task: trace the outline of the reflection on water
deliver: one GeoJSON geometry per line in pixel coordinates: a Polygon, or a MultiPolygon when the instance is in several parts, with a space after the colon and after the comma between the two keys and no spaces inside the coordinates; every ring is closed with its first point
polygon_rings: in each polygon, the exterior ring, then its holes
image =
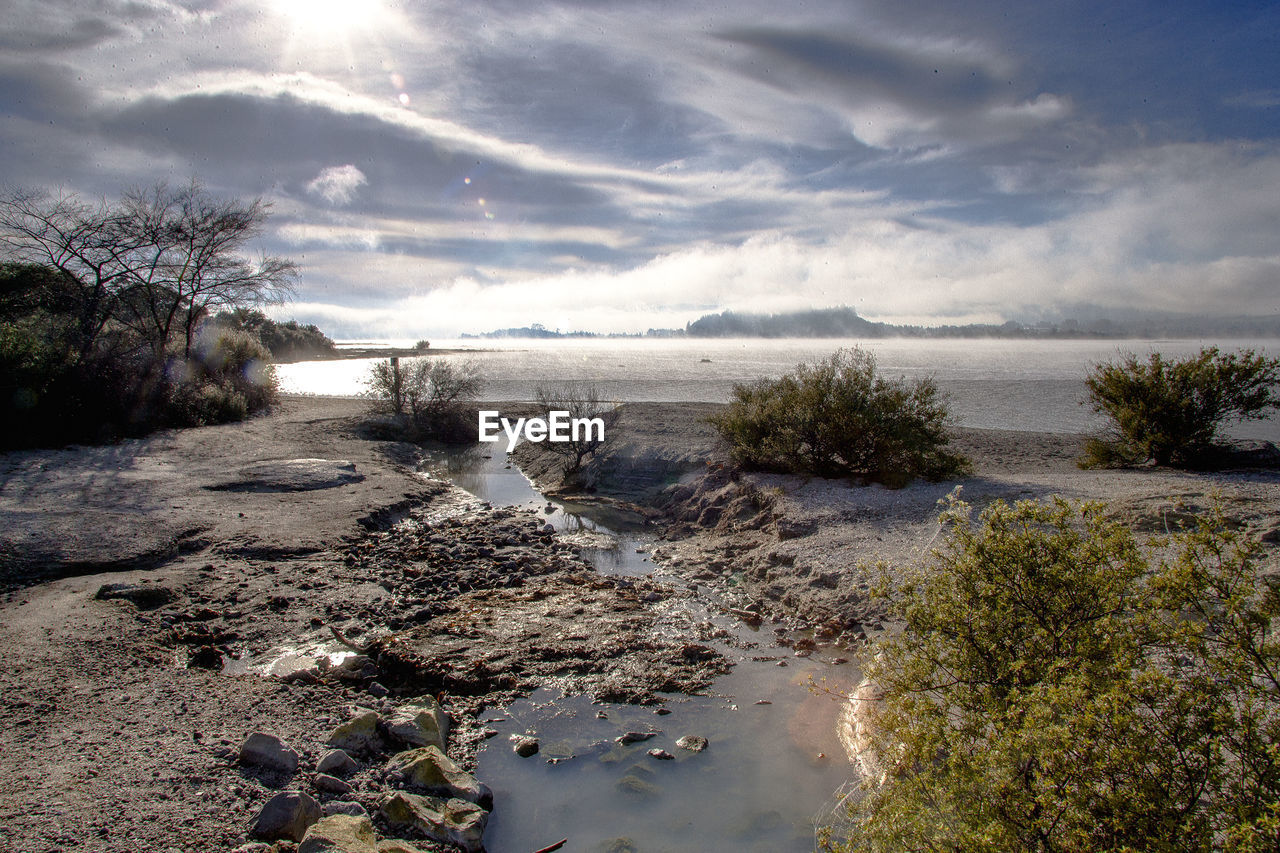
{"type": "Polygon", "coordinates": [[[439,478],[446,479],[480,499],[493,505],[534,509],[570,542],[582,548],[583,554],[599,571],[617,574],[645,574],[653,569],[646,552],[653,537],[644,533],[641,526],[621,512],[610,508],[565,501],[552,501],[541,494],[500,447],[492,445],[474,445],[463,448],[448,447],[428,448],[421,470],[439,478]]]}
{"type": "MultiPolygon", "coordinates": [[[[820,649],[805,658],[773,643],[772,625],[756,629],[723,614],[713,591],[667,575],[663,579],[694,594],[670,599],[659,607],[678,608],[678,612],[659,613],[659,632],[695,620],[723,630],[726,641],[711,643],[737,664],[703,696],[669,695],[664,716],[651,707],[593,703],[589,697],[561,697],[542,691],[486,718],[487,726],[498,733],[479,750],[477,773],[495,792],[495,808],[484,837],[487,851],[525,853],[569,837],[572,850],[698,851],[733,850],[785,853],[813,850],[814,820],[837,787],[853,773],[837,735],[841,703],[807,690],[809,679],[825,679],[835,689],[851,690],[860,678],[856,668],[833,657],[839,650],[820,649]],[[541,751],[528,759],[515,756],[510,737],[527,734],[539,737],[541,751]],[[695,753],[675,746],[683,735],[698,735],[710,741],[706,751],[695,753]],[[621,746],[615,739],[630,731],[658,731],[651,740],[621,746]],[[648,749],[664,749],[672,760],[651,758],[648,749]]],[[[547,501],[498,448],[433,451],[423,467],[493,504],[534,508],[566,538],[579,544],[601,572],[628,574],[651,573],[656,569],[647,557],[653,539],[621,515],[590,506],[547,501]]]]}

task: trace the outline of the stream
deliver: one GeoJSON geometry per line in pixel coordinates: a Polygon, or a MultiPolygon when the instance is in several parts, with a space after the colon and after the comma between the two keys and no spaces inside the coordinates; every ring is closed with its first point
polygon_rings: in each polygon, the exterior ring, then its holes
{"type": "Polygon", "coordinates": [[[728,638],[710,643],[736,664],[702,696],[668,695],[663,715],[655,707],[593,702],[588,696],[561,696],[544,689],[482,719],[497,732],[478,753],[477,775],[494,790],[495,807],[483,840],[490,853],[530,853],[567,837],[566,851],[681,851],[734,850],[782,853],[814,850],[814,824],[824,818],[824,805],[854,772],[837,735],[842,702],[808,689],[810,678],[847,691],[857,685],[856,665],[841,661],[842,649],[820,646],[809,654],[775,642],[774,624],[752,627],[722,612],[713,589],[665,572],[648,557],[656,537],[622,514],[593,506],[548,501],[498,448],[490,456],[474,451],[433,453],[422,467],[494,505],[536,508],[604,574],[650,574],[688,593],[664,603],[724,629],[728,638]],[[540,753],[528,758],[517,757],[510,741],[527,733],[540,739],[540,753]],[[685,735],[705,737],[709,744],[702,753],[679,748],[675,741],[685,735]],[[634,731],[658,731],[650,740],[621,746],[615,738],[634,731]],[[674,758],[659,761],[647,753],[656,747],[674,758]]]}

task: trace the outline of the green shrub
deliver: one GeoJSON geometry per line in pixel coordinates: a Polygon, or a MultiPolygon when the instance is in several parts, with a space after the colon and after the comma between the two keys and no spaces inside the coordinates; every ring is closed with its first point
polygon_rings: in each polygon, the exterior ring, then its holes
{"type": "Polygon", "coordinates": [[[397,358],[374,363],[365,382],[365,395],[375,400],[375,409],[404,417],[408,426],[407,437],[413,439],[429,438],[454,443],[474,441],[476,436],[475,422],[467,417],[464,404],[475,399],[483,385],[483,378],[477,366],[469,361],[453,362],[438,358],[413,358],[401,360],[397,358]]]}
{"type": "Polygon", "coordinates": [[[1085,465],[1133,464],[1152,460],[1161,465],[1196,466],[1211,459],[1220,428],[1232,420],[1261,419],[1280,406],[1277,385],[1280,381],[1280,359],[1267,358],[1250,349],[1225,355],[1212,346],[1191,357],[1170,360],[1154,352],[1143,363],[1135,354],[1123,354],[1120,362],[1097,364],[1085,381],[1092,409],[1110,419],[1109,435],[1094,439],[1086,449],[1085,465]]]}
{"type": "Polygon", "coordinates": [[[167,421],[177,425],[196,426],[237,421],[268,407],[278,399],[278,386],[268,350],[254,335],[243,331],[212,329],[203,334],[194,349],[192,361],[174,363],[166,401],[167,421]]]}
{"type": "Polygon", "coordinates": [[[184,382],[174,390],[171,400],[171,417],[176,423],[186,426],[198,426],[239,421],[248,416],[250,410],[247,399],[229,383],[212,381],[184,382]]]}
{"type": "Polygon", "coordinates": [[[994,503],[973,526],[962,503],[943,516],[949,535],[934,561],[893,590],[904,629],[869,648],[863,668],[883,700],[860,707],[873,768],[835,826],[826,828],[824,849],[847,851],[947,850],[994,851],[1275,850],[1280,839],[1280,640],[1271,630],[1280,599],[1258,571],[1259,546],[1231,527],[1216,507],[1162,552],[1171,555],[1154,566],[1129,530],[1106,517],[1102,505],[1074,505],[1059,499],[1048,502],[994,503]]]}
{"type": "Polygon", "coordinates": [[[732,403],[710,421],[728,443],[735,460],[748,467],[774,471],[812,474],[825,477],[856,476],[898,487],[919,476],[938,481],[966,470],[968,461],[949,450],[949,413],[943,397],[933,380],[889,380],[876,376],[874,356],[856,348],[839,350],[823,362],[801,365],[780,379],[734,386],[732,403]]]}

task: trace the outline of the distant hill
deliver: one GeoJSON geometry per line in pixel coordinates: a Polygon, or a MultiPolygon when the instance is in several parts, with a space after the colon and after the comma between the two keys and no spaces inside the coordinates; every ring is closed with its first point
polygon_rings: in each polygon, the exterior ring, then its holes
{"type": "Polygon", "coordinates": [[[881,323],[872,322],[860,317],[852,308],[842,307],[766,315],[726,311],[719,314],[707,315],[686,325],[685,334],[690,337],[758,337],[769,338],[792,337],[837,338],[858,337],[879,337],[891,334],[894,327],[881,323]]]}
{"type": "Polygon", "coordinates": [[[584,331],[564,332],[549,330],[537,323],[525,327],[504,329],[478,335],[461,335],[465,338],[620,338],[624,337],[759,338],[872,338],[895,337],[954,338],[1083,338],[1087,339],[1233,337],[1280,338],[1280,316],[1209,317],[1175,314],[1148,314],[1117,318],[1065,319],[1055,322],[947,325],[931,326],[898,325],[871,321],[859,316],[853,308],[845,306],[772,314],[763,314],[727,311],[706,315],[687,324],[684,329],[651,329],[643,334],[603,334],[584,331]]]}

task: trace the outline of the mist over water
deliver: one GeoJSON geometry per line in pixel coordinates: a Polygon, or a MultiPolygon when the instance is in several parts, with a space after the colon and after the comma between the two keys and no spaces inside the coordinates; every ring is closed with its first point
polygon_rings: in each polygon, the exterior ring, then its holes
{"type": "MultiPolygon", "coordinates": [[[[539,382],[573,380],[595,383],[605,398],[621,401],[728,402],[734,384],[782,375],[800,362],[824,358],[841,346],[860,346],[876,355],[879,372],[886,377],[933,377],[950,398],[952,408],[961,426],[1045,432],[1088,432],[1101,423],[1085,404],[1084,377],[1094,363],[1115,359],[1122,351],[1144,355],[1155,350],[1172,357],[1194,354],[1208,344],[1231,350],[1249,346],[1273,356],[1280,352],[1280,341],[1236,340],[1168,340],[884,339],[864,340],[676,339],[470,340],[433,342],[433,349],[466,349],[472,352],[448,357],[473,359],[487,378],[482,398],[497,402],[533,399],[539,382]]],[[[277,369],[283,392],[346,396],[359,394],[373,359],[282,364],[277,369]]],[[[1280,441],[1280,423],[1273,420],[1243,424],[1231,431],[1235,437],[1280,441]]]]}

